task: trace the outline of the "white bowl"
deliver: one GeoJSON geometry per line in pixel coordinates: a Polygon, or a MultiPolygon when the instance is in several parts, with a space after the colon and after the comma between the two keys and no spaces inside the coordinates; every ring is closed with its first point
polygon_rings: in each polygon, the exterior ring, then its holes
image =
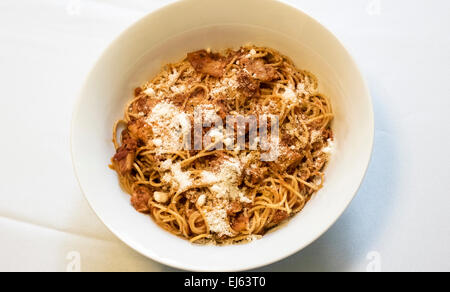
{"type": "Polygon", "coordinates": [[[103,54],[89,75],[83,88],[74,114],[72,128],[72,155],[74,167],[80,186],[93,209],[106,226],[125,243],[147,257],[173,267],[198,271],[237,271],[259,267],[282,259],[304,248],[324,233],[341,215],[354,197],[365,174],[372,151],[374,127],[371,100],[367,87],[355,63],[343,45],[326,29],[316,21],[299,10],[279,2],[267,0],[191,0],[177,2],[151,13],[124,32],[103,54]],[[206,246],[194,245],[161,229],[148,216],[136,212],[129,202],[129,196],[120,189],[116,174],[107,167],[114,152],[112,141],[112,124],[123,115],[123,106],[132,96],[133,89],[149,79],[160,70],[161,65],[182,59],[187,52],[208,47],[214,49],[235,48],[248,43],[271,47],[292,58],[297,67],[313,72],[319,79],[321,92],[330,97],[335,114],[333,127],[337,143],[337,148],[326,171],[325,187],[313,197],[303,210],[282,227],[258,240],[248,244],[228,246],[206,246]]]}

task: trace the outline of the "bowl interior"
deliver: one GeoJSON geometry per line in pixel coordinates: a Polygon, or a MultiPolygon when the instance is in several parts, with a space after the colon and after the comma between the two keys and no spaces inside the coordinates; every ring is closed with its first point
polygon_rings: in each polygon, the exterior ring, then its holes
{"type": "Polygon", "coordinates": [[[160,262],[179,268],[203,271],[236,271],[261,266],[283,258],[306,246],[328,229],[344,211],[356,192],[363,178],[371,153],[373,134],[373,120],[370,98],[360,73],[346,50],[326,29],[305,14],[286,5],[274,1],[258,0],[239,1],[241,9],[236,12],[229,0],[217,1],[191,0],[175,3],[153,13],[130,28],[110,46],[98,62],[89,76],[83,89],[74,115],[72,131],[72,151],[74,166],[81,188],[94,210],[107,227],[126,243],[141,253],[160,262]],[[112,126],[116,120],[122,117],[124,104],[132,97],[133,89],[154,76],[164,64],[180,60],[190,51],[205,48],[216,50],[238,47],[247,43],[271,47],[290,57],[298,68],[310,71],[318,77],[321,92],[330,98],[336,116],[333,125],[337,148],[326,171],[325,187],[311,199],[303,211],[297,215],[284,226],[249,244],[219,247],[193,245],[162,230],[148,216],[137,213],[129,203],[129,196],[120,189],[116,174],[107,167],[114,152],[112,141],[112,126]],[[179,15],[189,15],[181,20],[179,15]]]}

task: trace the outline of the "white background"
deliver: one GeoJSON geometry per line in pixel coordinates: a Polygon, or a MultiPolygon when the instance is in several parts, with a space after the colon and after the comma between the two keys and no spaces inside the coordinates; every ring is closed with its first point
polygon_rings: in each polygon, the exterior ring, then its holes
{"type": "MultiPolygon", "coordinates": [[[[374,153],[366,178],[356,198],[341,218],[324,236],[302,251],[282,261],[260,269],[266,271],[364,271],[374,269],[386,271],[450,271],[450,159],[449,116],[450,102],[450,1],[370,0],[294,0],[288,1],[323,23],[346,45],[361,67],[372,93],[376,124],[374,153]]],[[[102,225],[84,199],[73,173],[70,155],[70,121],[77,94],[86,75],[99,55],[118,34],[145,14],[171,1],[152,0],[0,0],[0,119],[2,123],[0,138],[0,271],[64,271],[80,267],[82,271],[169,271],[173,269],[144,258],[123,244],[102,225]],[[79,256],[81,265],[74,265],[79,256]]]]}

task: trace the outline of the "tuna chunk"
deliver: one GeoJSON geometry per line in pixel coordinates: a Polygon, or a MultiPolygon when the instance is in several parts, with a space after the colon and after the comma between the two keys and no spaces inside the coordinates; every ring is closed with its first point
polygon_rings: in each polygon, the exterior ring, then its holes
{"type": "Polygon", "coordinates": [[[259,85],[260,87],[260,82],[257,80],[253,78],[248,74],[244,72],[243,72],[237,75],[237,77],[238,87],[241,91],[246,97],[250,97],[259,96],[260,94],[260,90],[259,85]]]}
{"type": "Polygon", "coordinates": [[[131,111],[136,114],[142,113],[142,114],[146,115],[151,112],[152,108],[154,107],[157,102],[153,99],[149,98],[145,96],[142,96],[133,103],[131,107],[131,111]]]}
{"type": "Polygon", "coordinates": [[[127,131],[123,133],[122,145],[117,149],[116,153],[113,158],[113,163],[116,169],[121,175],[125,175],[129,173],[133,167],[134,160],[137,147],[137,141],[130,136],[127,131]]]}
{"type": "Polygon", "coordinates": [[[205,50],[199,50],[201,51],[192,52],[187,54],[187,58],[193,67],[197,72],[208,74],[214,77],[222,77],[224,72],[224,68],[225,68],[228,62],[228,58],[218,55],[220,54],[209,53],[205,50]]]}
{"type": "Polygon", "coordinates": [[[244,67],[249,73],[251,76],[259,80],[264,81],[270,81],[274,80],[277,76],[276,69],[271,66],[267,64],[265,64],[264,60],[260,58],[256,59],[249,59],[245,58],[241,60],[241,62],[244,67]]]}
{"type": "Polygon", "coordinates": [[[139,212],[148,212],[149,210],[148,203],[152,196],[152,191],[146,187],[140,186],[138,187],[137,187],[133,194],[131,198],[131,203],[135,209],[139,212]]]}
{"type": "Polygon", "coordinates": [[[271,166],[281,173],[282,173],[290,169],[297,167],[301,162],[303,158],[303,155],[298,151],[286,146],[282,144],[282,145],[279,146],[280,151],[280,155],[275,162],[271,162],[271,166]]]}
{"type": "Polygon", "coordinates": [[[243,230],[247,229],[247,228],[249,221],[249,217],[244,215],[243,213],[242,213],[237,216],[238,217],[233,218],[231,225],[232,229],[237,232],[243,231],[243,230]]]}
{"type": "Polygon", "coordinates": [[[288,218],[288,213],[286,211],[282,210],[276,210],[273,219],[272,217],[272,222],[276,224],[277,224],[283,221],[288,218]]]}
{"type": "Polygon", "coordinates": [[[149,140],[152,134],[152,130],[150,126],[142,119],[140,119],[133,121],[129,122],[128,126],[128,130],[130,134],[134,139],[139,140],[145,143],[149,140]]]}
{"type": "Polygon", "coordinates": [[[261,167],[260,166],[255,168],[251,167],[246,168],[244,173],[245,177],[246,180],[252,184],[257,184],[261,182],[267,174],[268,172],[267,168],[261,167]]]}
{"type": "Polygon", "coordinates": [[[231,202],[230,207],[227,211],[228,216],[229,215],[232,215],[237,213],[241,211],[242,211],[243,208],[242,203],[236,201],[232,201],[234,202],[231,202]]]}

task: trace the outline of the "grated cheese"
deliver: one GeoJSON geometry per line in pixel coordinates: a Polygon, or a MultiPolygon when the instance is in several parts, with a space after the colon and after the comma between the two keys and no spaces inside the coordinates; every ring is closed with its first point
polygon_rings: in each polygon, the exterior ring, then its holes
{"type": "Polygon", "coordinates": [[[285,88],[285,90],[282,95],[283,100],[285,101],[289,108],[295,105],[299,102],[298,96],[297,95],[295,91],[294,93],[293,87],[291,84],[290,86],[285,88]]]}
{"type": "Polygon", "coordinates": [[[144,89],[144,93],[148,96],[153,97],[156,95],[154,89],[150,87],[145,90],[144,89]]]}
{"type": "Polygon", "coordinates": [[[197,200],[197,205],[199,206],[203,206],[206,202],[206,196],[207,195],[203,194],[199,196],[197,200]]]}
{"type": "Polygon", "coordinates": [[[170,174],[169,172],[165,174],[164,173],[163,179],[162,177],[163,182],[168,183],[170,184],[180,192],[187,190],[193,183],[193,181],[190,177],[192,172],[188,171],[184,172],[181,168],[181,164],[179,163],[175,163],[177,164],[172,164],[170,168],[170,174]]]}
{"type": "Polygon", "coordinates": [[[205,212],[205,218],[211,232],[217,233],[220,236],[226,235],[229,236],[233,236],[233,232],[231,228],[227,219],[227,216],[226,209],[222,207],[218,206],[218,207],[212,209],[212,210],[205,212]]]}
{"type": "Polygon", "coordinates": [[[153,139],[153,141],[152,141],[155,146],[160,147],[162,144],[162,139],[160,138],[155,138],[157,139],[153,139]]]}
{"type": "Polygon", "coordinates": [[[251,49],[247,55],[244,57],[249,58],[253,56],[257,54],[255,53],[257,53],[255,49],[251,49]]]}
{"type": "Polygon", "coordinates": [[[162,162],[160,167],[164,170],[169,170],[172,165],[172,160],[170,159],[165,160],[164,162],[162,162]]]}
{"type": "Polygon", "coordinates": [[[173,174],[174,178],[174,179],[178,184],[179,191],[180,190],[184,190],[188,188],[188,187],[192,185],[192,181],[190,178],[190,172],[184,172],[181,170],[181,166],[180,163],[176,163],[178,164],[172,165],[171,170],[173,174]]]}
{"type": "Polygon", "coordinates": [[[182,84],[182,85],[175,86],[175,85],[170,87],[170,89],[173,93],[178,94],[182,93],[186,91],[186,86],[182,84]]]}
{"type": "Polygon", "coordinates": [[[237,90],[239,84],[235,78],[231,78],[227,77],[228,78],[224,78],[221,80],[217,81],[214,87],[210,92],[210,94],[212,97],[216,97],[216,96],[227,92],[228,89],[237,90]]]}
{"type": "Polygon", "coordinates": [[[297,86],[296,91],[299,96],[306,96],[310,95],[310,92],[307,91],[305,87],[305,84],[303,83],[298,83],[297,86]]]}
{"type": "Polygon", "coordinates": [[[246,237],[246,241],[252,242],[253,241],[258,240],[262,238],[262,235],[258,235],[253,234],[249,235],[246,237]]]}
{"type": "Polygon", "coordinates": [[[319,140],[321,136],[321,132],[317,130],[313,130],[311,133],[311,143],[313,143],[319,141],[319,140]]]}
{"type": "Polygon", "coordinates": [[[217,175],[218,182],[210,188],[213,193],[214,193],[216,198],[230,200],[238,200],[244,203],[251,203],[251,200],[246,197],[243,192],[239,189],[238,184],[238,177],[241,176],[241,165],[240,161],[235,158],[229,158],[224,161],[219,172],[215,175],[217,175]]]}
{"type": "Polygon", "coordinates": [[[210,184],[215,183],[219,181],[218,177],[212,172],[208,171],[202,171],[201,174],[201,181],[206,184],[210,184]]]}
{"type": "Polygon", "coordinates": [[[327,154],[333,154],[335,150],[335,143],[330,139],[328,139],[327,142],[328,142],[327,146],[322,149],[322,153],[323,152],[327,154]]]}
{"type": "Polygon", "coordinates": [[[169,103],[161,102],[154,107],[151,113],[147,118],[146,121],[152,128],[154,138],[152,142],[158,147],[158,154],[180,150],[182,148],[184,140],[190,133],[191,126],[189,117],[186,113],[179,111],[177,107],[169,103]]]}
{"type": "Polygon", "coordinates": [[[175,83],[179,76],[178,72],[175,69],[174,72],[168,76],[170,86],[171,85],[173,85],[175,83]]]}

